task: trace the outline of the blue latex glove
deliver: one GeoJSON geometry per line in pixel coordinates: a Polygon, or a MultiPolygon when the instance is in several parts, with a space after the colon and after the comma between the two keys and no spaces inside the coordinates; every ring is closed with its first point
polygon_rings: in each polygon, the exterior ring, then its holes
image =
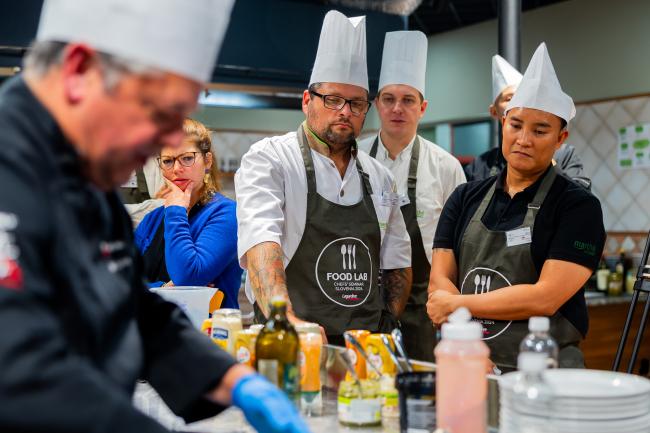
{"type": "Polygon", "coordinates": [[[250,374],[242,378],[235,384],[232,394],[233,405],[241,409],[247,420],[258,432],[265,433],[310,433],[308,427],[286,395],[262,376],[258,374],[250,374]]]}

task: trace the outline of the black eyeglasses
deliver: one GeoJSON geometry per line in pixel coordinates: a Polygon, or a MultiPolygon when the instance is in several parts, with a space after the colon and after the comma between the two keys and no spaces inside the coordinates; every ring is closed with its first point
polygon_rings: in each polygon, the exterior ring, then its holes
{"type": "Polygon", "coordinates": [[[181,165],[185,167],[189,167],[194,165],[196,159],[196,155],[201,152],[186,152],[175,157],[167,156],[162,156],[157,158],[158,163],[159,167],[163,170],[169,170],[173,169],[177,159],[181,165]]]}
{"type": "Polygon", "coordinates": [[[310,90],[310,93],[314,95],[323,99],[324,106],[329,109],[336,110],[340,110],[344,107],[346,103],[349,104],[352,114],[357,115],[366,114],[371,106],[370,102],[366,100],[353,100],[334,95],[324,95],[310,90]]]}

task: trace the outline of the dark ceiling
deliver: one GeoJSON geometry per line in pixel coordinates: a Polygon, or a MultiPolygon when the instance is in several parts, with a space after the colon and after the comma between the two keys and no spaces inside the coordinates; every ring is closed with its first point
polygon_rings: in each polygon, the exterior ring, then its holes
{"type": "MultiPolygon", "coordinates": [[[[409,16],[409,29],[421,31],[428,35],[457,29],[462,27],[497,18],[499,0],[423,0],[420,6],[409,16]]],[[[567,0],[521,0],[522,12],[541,7],[567,0]]]]}

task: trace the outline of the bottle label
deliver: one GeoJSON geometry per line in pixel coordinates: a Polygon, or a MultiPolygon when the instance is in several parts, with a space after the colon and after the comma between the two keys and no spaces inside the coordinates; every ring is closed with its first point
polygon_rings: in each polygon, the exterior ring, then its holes
{"type": "Polygon", "coordinates": [[[435,408],[433,399],[422,399],[406,398],[406,419],[408,432],[430,432],[436,429],[436,419],[435,408]]]}
{"type": "Polygon", "coordinates": [[[242,346],[237,350],[236,357],[237,361],[240,363],[248,363],[250,360],[250,351],[247,347],[243,346],[242,346]]]}
{"type": "Polygon", "coordinates": [[[337,410],[340,421],[353,424],[372,424],[381,421],[381,403],[379,398],[367,399],[352,398],[339,397],[338,400],[337,410]]]}
{"type": "Polygon", "coordinates": [[[258,373],[265,377],[272,383],[278,387],[278,361],[274,359],[257,359],[257,367],[258,373]]]}
{"type": "Polygon", "coordinates": [[[227,340],[229,335],[229,331],[226,329],[216,327],[212,329],[212,337],[213,339],[222,340],[227,340]]]}
{"type": "Polygon", "coordinates": [[[292,396],[297,395],[299,388],[299,370],[295,364],[285,364],[284,369],[283,386],[281,387],[287,395],[292,396]]]}

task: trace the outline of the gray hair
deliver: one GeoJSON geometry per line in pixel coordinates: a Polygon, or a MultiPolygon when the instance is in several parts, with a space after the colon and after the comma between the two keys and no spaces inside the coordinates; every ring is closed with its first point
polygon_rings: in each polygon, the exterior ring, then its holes
{"type": "MultiPolygon", "coordinates": [[[[32,46],[24,59],[23,65],[26,73],[41,77],[47,73],[49,69],[62,63],[64,56],[65,48],[68,44],[64,42],[48,41],[37,41],[32,46]]],[[[97,51],[100,65],[104,79],[106,89],[109,91],[115,88],[125,74],[148,75],[158,75],[161,71],[138,62],[129,60],[116,56],[97,51]]]]}

